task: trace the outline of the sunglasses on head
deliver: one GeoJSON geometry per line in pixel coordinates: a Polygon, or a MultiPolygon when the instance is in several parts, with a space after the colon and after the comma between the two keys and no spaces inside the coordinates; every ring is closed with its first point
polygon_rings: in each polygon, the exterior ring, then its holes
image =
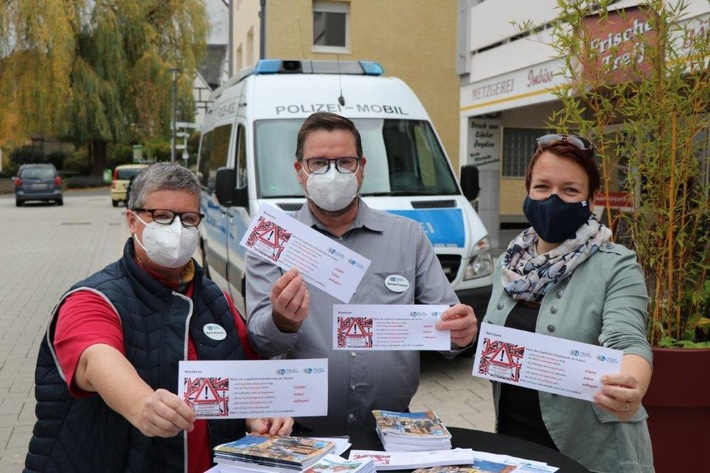
{"type": "Polygon", "coordinates": [[[551,145],[559,141],[565,141],[577,147],[581,150],[586,151],[591,150],[593,147],[592,143],[588,140],[582,137],[574,135],[560,134],[548,134],[542,136],[537,139],[538,146],[545,145],[551,145]]]}

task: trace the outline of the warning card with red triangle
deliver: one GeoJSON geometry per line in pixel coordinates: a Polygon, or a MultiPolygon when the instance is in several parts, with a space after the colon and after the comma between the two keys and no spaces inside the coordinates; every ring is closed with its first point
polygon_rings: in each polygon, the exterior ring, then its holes
{"type": "Polygon", "coordinates": [[[441,314],[449,307],[445,305],[403,304],[333,304],[333,350],[405,350],[428,351],[451,351],[451,330],[438,330],[436,326],[441,314]]]}
{"type": "Polygon", "coordinates": [[[305,281],[344,302],[348,303],[370,265],[370,260],[355,252],[269,204],[263,204],[255,215],[239,244],[255,255],[286,270],[297,268],[305,281]]]}
{"type": "Polygon", "coordinates": [[[601,390],[600,377],[605,374],[619,373],[623,355],[622,351],[592,344],[495,325],[491,323],[482,323],[479,329],[478,341],[472,373],[475,376],[550,393],[591,401],[595,393],[601,390]]]}

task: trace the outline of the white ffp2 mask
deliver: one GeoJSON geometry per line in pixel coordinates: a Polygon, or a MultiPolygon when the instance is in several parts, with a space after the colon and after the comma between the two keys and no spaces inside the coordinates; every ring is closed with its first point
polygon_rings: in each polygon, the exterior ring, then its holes
{"type": "Polygon", "coordinates": [[[358,184],[356,172],[344,174],[336,170],[334,165],[327,172],[322,174],[309,174],[306,185],[306,195],[313,200],[316,205],[326,211],[336,211],[341,210],[348,206],[358,194],[358,184]]]}
{"type": "Polygon", "coordinates": [[[135,214],[138,219],[146,225],[142,234],[142,243],[134,233],[134,240],[143,248],[150,259],[158,265],[170,268],[176,268],[186,265],[196,250],[199,239],[198,231],[196,227],[185,228],[177,215],[172,224],[164,225],[153,222],[147,223],[135,214]]]}

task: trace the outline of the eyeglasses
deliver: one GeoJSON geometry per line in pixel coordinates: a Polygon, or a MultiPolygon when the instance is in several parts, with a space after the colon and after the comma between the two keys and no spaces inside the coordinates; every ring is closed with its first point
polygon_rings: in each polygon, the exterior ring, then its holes
{"type": "Polygon", "coordinates": [[[547,145],[551,145],[558,141],[565,141],[577,147],[581,150],[586,151],[593,149],[592,143],[588,140],[582,137],[576,135],[560,134],[548,134],[537,138],[538,146],[547,145]]]}
{"type": "Polygon", "coordinates": [[[204,214],[193,212],[176,212],[164,209],[155,209],[135,208],[133,212],[145,212],[150,214],[154,222],[163,225],[171,225],[176,217],[179,217],[182,225],[187,228],[197,227],[205,216],[204,214]]]}
{"type": "Polygon", "coordinates": [[[315,157],[302,160],[306,163],[306,167],[309,173],[316,174],[325,174],[330,168],[331,163],[334,163],[337,171],[343,174],[347,174],[354,173],[358,169],[360,157],[343,157],[331,159],[327,158],[315,157]]]}

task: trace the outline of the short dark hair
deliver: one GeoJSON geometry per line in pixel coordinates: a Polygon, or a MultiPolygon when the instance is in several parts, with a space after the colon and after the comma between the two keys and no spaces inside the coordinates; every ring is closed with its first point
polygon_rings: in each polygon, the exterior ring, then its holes
{"type": "Polygon", "coordinates": [[[362,146],[361,137],[359,132],[352,121],[342,116],[328,112],[316,112],[307,117],[299,129],[297,140],[296,159],[300,162],[303,158],[303,152],[304,144],[309,134],[314,131],[323,130],[329,131],[340,130],[350,131],[355,139],[357,157],[362,157],[362,146]]]}
{"type": "Polygon", "coordinates": [[[600,173],[595,158],[594,148],[583,150],[571,143],[565,140],[559,140],[549,144],[539,144],[529,163],[526,174],[525,181],[525,186],[528,194],[530,190],[532,170],[536,162],[542,153],[549,152],[558,157],[572,161],[581,166],[584,170],[588,178],[589,184],[589,193],[586,200],[591,201],[595,195],[600,189],[601,180],[600,173]]]}

